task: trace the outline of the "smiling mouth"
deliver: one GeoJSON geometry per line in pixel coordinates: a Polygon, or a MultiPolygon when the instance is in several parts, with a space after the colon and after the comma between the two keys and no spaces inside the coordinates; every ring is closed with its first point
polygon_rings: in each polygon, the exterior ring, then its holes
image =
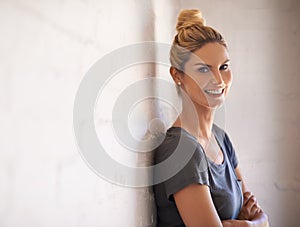
{"type": "Polygon", "coordinates": [[[209,89],[205,90],[205,94],[206,93],[210,95],[219,95],[223,94],[224,90],[224,88],[219,88],[221,89],[209,89]]]}

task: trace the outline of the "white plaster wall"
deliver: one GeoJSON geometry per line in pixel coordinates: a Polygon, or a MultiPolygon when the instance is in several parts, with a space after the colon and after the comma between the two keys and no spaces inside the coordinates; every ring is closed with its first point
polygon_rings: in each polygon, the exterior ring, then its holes
{"type": "MultiPolygon", "coordinates": [[[[7,227],[31,226],[69,227],[114,226],[151,226],[155,218],[151,216],[153,200],[148,188],[137,189],[122,187],[109,183],[96,175],[85,163],[77,150],[72,125],[74,99],[81,80],[86,72],[98,59],[115,49],[132,43],[153,40],[153,17],[151,1],[143,0],[82,1],[78,0],[63,1],[59,0],[23,0],[2,0],[0,4],[0,71],[0,215],[0,226],[7,227]]],[[[146,65],[122,72],[118,76],[119,80],[110,84],[111,91],[119,92],[127,84],[152,74],[154,65],[146,65]]],[[[146,160],[139,160],[138,155],[129,155],[123,154],[119,159],[133,165],[146,160]]],[[[146,119],[151,117],[151,108],[144,104],[135,113],[138,118],[148,112],[146,119]]],[[[101,121],[111,120],[106,114],[95,119],[97,127],[101,127],[101,121]]],[[[133,130],[143,129],[144,125],[133,125],[133,130]]],[[[117,143],[111,143],[111,151],[119,148],[117,143]]],[[[108,101],[113,102],[113,97],[107,96],[108,101]]],[[[137,135],[142,137],[142,132],[137,135]]]]}

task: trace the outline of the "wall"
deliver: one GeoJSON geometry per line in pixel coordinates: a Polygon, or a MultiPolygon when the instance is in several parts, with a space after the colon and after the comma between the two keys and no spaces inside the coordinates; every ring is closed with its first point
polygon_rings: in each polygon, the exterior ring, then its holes
{"type": "MultiPolygon", "coordinates": [[[[120,0],[106,1],[82,1],[78,0],[62,1],[58,0],[50,1],[24,1],[11,0],[0,2],[1,51],[0,56],[1,72],[0,81],[0,151],[0,227],[22,226],[26,227],[43,226],[73,226],[150,226],[155,219],[147,214],[148,210],[153,208],[144,203],[149,196],[147,188],[136,189],[114,185],[97,176],[83,160],[77,148],[73,130],[73,104],[78,87],[87,70],[99,59],[111,51],[123,46],[142,41],[153,40],[153,17],[151,1],[120,0]]],[[[149,65],[134,70],[129,69],[115,76],[120,80],[111,81],[108,93],[119,92],[126,85],[151,74],[153,66],[149,65]]],[[[119,158],[134,166],[138,159],[137,155],[124,155],[119,158]]],[[[110,121],[107,115],[95,118],[97,127],[101,127],[101,122],[110,121]]],[[[153,112],[143,104],[135,115],[140,116],[146,111],[153,112]]],[[[118,143],[111,143],[111,150],[118,150],[118,143]]],[[[114,97],[107,96],[105,101],[113,102],[114,97]]],[[[134,130],[140,129],[138,125],[134,130]]]]}
{"type": "MultiPolygon", "coordinates": [[[[97,176],[82,159],[77,149],[73,130],[72,119],[74,99],[79,85],[87,70],[99,59],[117,48],[134,43],[153,40],[170,43],[173,37],[177,13],[182,8],[198,7],[202,10],[208,23],[222,32],[229,44],[234,80],[232,89],[220,118],[235,145],[246,181],[268,214],[272,226],[297,226],[297,214],[300,202],[299,132],[300,125],[299,90],[299,3],[295,0],[281,1],[277,0],[251,1],[221,0],[204,1],[114,0],[110,1],[68,0],[41,1],[1,0],[0,5],[0,25],[1,29],[0,44],[0,139],[0,226],[155,226],[155,212],[151,190],[147,188],[134,189],[115,185],[97,176]]],[[[101,108],[101,99],[96,108],[95,124],[101,137],[111,149],[113,155],[129,165],[143,165],[150,162],[149,156],[129,153],[115,141],[111,133],[101,134],[101,130],[111,123],[109,107],[126,86],[138,80],[152,76],[170,79],[166,67],[146,64],[126,68],[111,81],[101,108]]],[[[136,109],[132,129],[140,140],[143,136],[146,122],[158,113],[150,102],[144,102],[136,109]]]]}

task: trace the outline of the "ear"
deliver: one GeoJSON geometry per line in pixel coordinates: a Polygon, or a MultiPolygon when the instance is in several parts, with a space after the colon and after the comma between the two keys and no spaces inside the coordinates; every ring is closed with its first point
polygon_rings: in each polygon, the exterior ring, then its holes
{"type": "Polygon", "coordinates": [[[177,84],[179,83],[177,82],[181,82],[182,78],[182,72],[181,72],[177,69],[175,67],[171,66],[169,70],[170,73],[176,85],[177,84]]]}

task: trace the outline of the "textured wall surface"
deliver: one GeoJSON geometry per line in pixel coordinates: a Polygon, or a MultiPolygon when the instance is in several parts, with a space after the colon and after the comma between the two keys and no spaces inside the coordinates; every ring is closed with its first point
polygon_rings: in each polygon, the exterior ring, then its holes
{"type": "MultiPolygon", "coordinates": [[[[153,39],[153,17],[151,1],[120,0],[106,1],[57,0],[27,1],[0,1],[0,25],[1,29],[0,42],[0,71],[0,141],[0,227],[29,226],[69,227],[84,226],[150,226],[155,219],[147,213],[153,212],[149,202],[148,189],[134,189],[114,185],[97,176],[85,163],[78,152],[75,141],[72,122],[74,98],[81,80],[86,72],[98,59],[115,49],[129,44],[153,39]]],[[[111,82],[109,92],[120,92],[123,86],[138,78],[143,78],[150,74],[153,67],[147,66],[133,71],[129,69],[116,77],[120,80],[111,82]]],[[[106,114],[95,118],[97,127],[102,127],[101,122],[110,121],[106,114]]],[[[133,155],[119,157],[130,164],[134,164],[138,158],[133,155]]],[[[111,151],[118,149],[117,143],[111,143],[111,151]]],[[[141,106],[142,111],[153,112],[148,108],[141,106]]],[[[106,102],[112,102],[114,98],[108,96],[106,102]]],[[[141,110],[135,114],[142,115],[141,110]]]]}
{"type": "MultiPolygon", "coordinates": [[[[6,227],[69,226],[73,227],[108,226],[155,226],[155,212],[151,190],[147,188],[134,189],[114,185],[98,177],[84,162],[77,149],[72,125],[73,103],[80,82],[86,72],[99,58],[122,46],[138,42],[154,40],[167,43],[172,41],[177,13],[180,9],[197,7],[202,10],[208,24],[222,32],[228,42],[234,75],[232,89],[225,106],[225,121],[224,126],[234,143],[246,181],[269,216],[271,227],[297,227],[300,204],[300,139],[298,131],[300,127],[299,53],[300,7],[299,0],[257,0],[252,1],[220,0],[200,1],[120,0],[104,1],[88,0],[27,0],[1,0],[0,5],[0,200],[0,226],[6,227]]],[[[95,122],[99,135],[115,156],[130,165],[149,163],[149,157],[128,152],[112,139],[112,134],[102,132],[110,121],[109,108],[122,89],[134,81],[156,75],[170,80],[166,67],[149,65],[134,66],[121,72],[107,87],[104,103],[99,102],[96,108],[95,122]],[[103,109],[108,111],[105,115],[103,109]]],[[[136,123],[148,121],[157,110],[146,101],[134,112],[132,129],[137,137],[143,137],[145,125],[136,123]]]]}

